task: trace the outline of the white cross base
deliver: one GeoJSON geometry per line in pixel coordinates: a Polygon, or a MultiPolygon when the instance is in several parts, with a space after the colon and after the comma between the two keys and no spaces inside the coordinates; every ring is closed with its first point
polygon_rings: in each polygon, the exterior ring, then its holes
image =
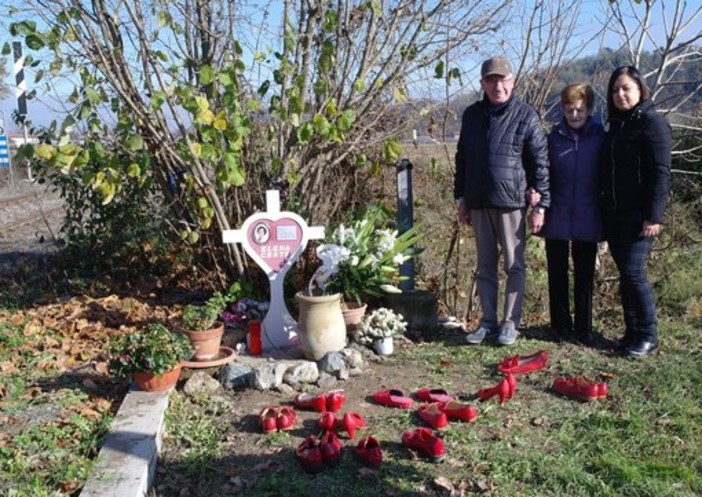
{"type": "Polygon", "coordinates": [[[289,313],[285,304],[283,285],[285,275],[303,252],[310,239],[324,239],[324,226],[309,227],[299,215],[291,212],[280,212],[279,191],[269,189],[266,193],[266,211],[254,214],[247,218],[239,230],[223,230],[222,235],[223,243],[241,243],[245,251],[266,273],[269,279],[271,295],[269,309],[262,323],[262,343],[264,351],[277,348],[286,348],[297,344],[297,323],[289,313]]]}

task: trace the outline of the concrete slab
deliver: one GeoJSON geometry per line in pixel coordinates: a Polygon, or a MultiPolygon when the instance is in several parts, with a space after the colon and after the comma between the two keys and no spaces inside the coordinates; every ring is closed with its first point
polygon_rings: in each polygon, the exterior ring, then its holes
{"type": "Polygon", "coordinates": [[[164,428],[164,415],[168,406],[169,392],[142,392],[133,387],[126,396],[114,420],[110,431],[100,451],[93,471],[80,494],[80,497],[144,497],[152,486],[164,428]]]}

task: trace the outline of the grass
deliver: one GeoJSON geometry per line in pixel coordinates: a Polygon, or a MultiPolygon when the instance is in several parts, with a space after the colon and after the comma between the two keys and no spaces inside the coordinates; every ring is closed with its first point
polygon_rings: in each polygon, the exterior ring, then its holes
{"type": "MultiPolygon", "coordinates": [[[[627,360],[571,345],[524,337],[513,351],[517,353],[544,347],[551,355],[549,374],[535,373],[521,377],[516,397],[502,406],[491,402],[478,405],[480,417],[472,424],[452,423],[441,433],[448,453],[445,461],[437,465],[413,457],[399,444],[399,434],[418,425],[411,412],[391,410],[367,420],[383,445],[385,460],[378,472],[364,470],[348,447],[339,466],[310,477],[302,471],[292,452],[302,436],[280,433],[270,436],[256,433],[236,434],[226,409],[214,410],[207,423],[199,416],[199,404],[177,393],[167,420],[172,432],[164,444],[167,457],[151,497],[175,495],[176,489],[186,486],[191,495],[215,496],[237,494],[254,496],[291,495],[363,496],[370,495],[460,495],[460,491],[505,496],[693,496],[702,494],[702,407],[702,371],[699,367],[700,351],[696,332],[684,325],[664,321],[660,334],[668,338],[664,353],[644,361],[627,360]],[[564,399],[548,389],[554,374],[585,374],[609,381],[611,395],[606,399],[588,403],[564,399]],[[248,452],[240,445],[232,452],[230,436],[244,436],[256,441],[248,452]]],[[[415,371],[416,385],[431,384],[468,397],[478,388],[495,382],[494,365],[506,350],[489,346],[471,347],[461,345],[455,333],[444,332],[433,341],[399,351],[394,361],[406,371],[415,371]]]]}

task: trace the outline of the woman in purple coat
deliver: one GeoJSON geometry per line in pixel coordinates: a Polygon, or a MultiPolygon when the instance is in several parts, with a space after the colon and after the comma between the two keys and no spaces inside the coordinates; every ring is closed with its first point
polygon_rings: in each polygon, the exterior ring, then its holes
{"type": "Polygon", "coordinates": [[[564,117],[552,130],[548,138],[551,205],[545,217],[544,226],[539,234],[545,238],[547,261],[551,327],[562,340],[573,336],[578,341],[590,347],[596,340],[592,328],[592,299],[597,243],[604,239],[600,213],[598,170],[598,158],[604,137],[603,126],[593,118],[594,92],[588,84],[575,83],[567,86],[561,91],[561,101],[564,117]],[[569,270],[569,251],[573,261],[574,275],[574,320],[570,311],[569,270]]]}

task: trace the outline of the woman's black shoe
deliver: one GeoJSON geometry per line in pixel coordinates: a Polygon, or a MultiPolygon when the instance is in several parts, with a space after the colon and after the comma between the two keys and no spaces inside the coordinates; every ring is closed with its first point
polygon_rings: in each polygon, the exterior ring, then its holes
{"type": "Polygon", "coordinates": [[[595,344],[597,340],[595,334],[591,331],[583,333],[576,333],[575,338],[578,342],[586,346],[591,347],[595,344]]]}
{"type": "Polygon", "coordinates": [[[641,358],[650,355],[652,355],[658,352],[658,341],[655,339],[652,340],[648,339],[644,339],[633,344],[626,348],[623,354],[628,357],[641,358]]]}
{"type": "Polygon", "coordinates": [[[634,338],[628,330],[623,336],[613,342],[612,347],[614,350],[622,352],[634,343],[634,338]]]}

